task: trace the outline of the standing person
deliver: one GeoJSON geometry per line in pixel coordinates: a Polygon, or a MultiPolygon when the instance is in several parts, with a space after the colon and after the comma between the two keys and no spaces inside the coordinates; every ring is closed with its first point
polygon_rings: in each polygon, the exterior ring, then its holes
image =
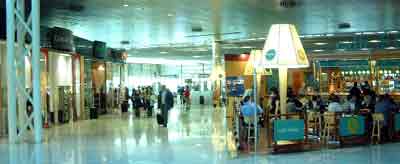
{"type": "Polygon", "coordinates": [[[182,87],[178,87],[178,92],[180,103],[182,106],[184,103],[184,96],[183,98],[184,88],[182,87]]]}
{"type": "Polygon", "coordinates": [[[359,101],[361,97],[361,92],[359,88],[358,87],[358,83],[356,82],[354,82],[354,84],[352,88],[349,90],[351,91],[349,91],[351,96],[356,96],[357,100],[359,101]]]}
{"type": "Polygon", "coordinates": [[[188,86],[185,86],[184,92],[183,93],[185,104],[186,109],[190,109],[190,103],[191,105],[190,98],[190,94],[191,96],[190,91],[190,90],[188,86]]]}
{"type": "Polygon", "coordinates": [[[165,87],[165,85],[162,86],[161,95],[161,113],[163,120],[163,126],[166,127],[167,127],[168,121],[168,113],[171,108],[173,108],[173,102],[174,104],[173,96],[170,90],[165,87]]]}

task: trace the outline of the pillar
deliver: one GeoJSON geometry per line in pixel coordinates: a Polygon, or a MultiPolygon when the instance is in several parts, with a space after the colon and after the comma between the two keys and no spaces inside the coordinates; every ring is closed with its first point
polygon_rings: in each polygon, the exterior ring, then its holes
{"type": "Polygon", "coordinates": [[[212,70],[211,77],[213,84],[213,90],[214,104],[219,105],[217,104],[221,104],[222,87],[222,81],[225,73],[224,72],[222,60],[222,55],[220,42],[216,41],[215,40],[212,44],[212,54],[213,58],[212,63],[212,70]]]}

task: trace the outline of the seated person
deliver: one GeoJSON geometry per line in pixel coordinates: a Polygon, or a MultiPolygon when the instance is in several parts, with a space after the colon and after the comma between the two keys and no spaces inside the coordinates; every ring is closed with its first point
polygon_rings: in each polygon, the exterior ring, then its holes
{"type": "Polygon", "coordinates": [[[303,104],[293,95],[289,97],[287,101],[287,107],[288,113],[294,113],[302,110],[303,104]]]}
{"type": "Polygon", "coordinates": [[[375,113],[383,113],[384,115],[384,126],[386,127],[388,123],[388,121],[390,114],[391,105],[390,101],[386,96],[380,95],[380,97],[379,95],[376,103],[375,106],[375,113]]]}
{"type": "Polygon", "coordinates": [[[245,123],[247,123],[251,122],[251,119],[254,119],[254,115],[257,114],[262,114],[263,112],[263,110],[257,105],[253,102],[251,101],[251,97],[249,96],[245,96],[245,98],[243,100],[243,105],[241,107],[241,114],[243,115],[245,123]]]}
{"type": "Polygon", "coordinates": [[[340,99],[336,94],[335,96],[331,98],[331,101],[328,106],[328,111],[331,112],[343,112],[343,108],[341,104],[340,103],[340,99]]]}
{"type": "Polygon", "coordinates": [[[343,111],[346,112],[351,113],[353,109],[352,108],[352,101],[351,103],[352,96],[348,95],[345,100],[342,106],[343,107],[343,111]]]}
{"type": "Polygon", "coordinates": [[[375,113],[382,113],[384,116],[383,128],[382,129],[383,139],[384,141],[388,139],[389,135],[388,128],[388,124],[390,116],[390,114],[392,110],[393,105],[390,100],[390,98],[388,95],[382,96],[384,95],[379,95],[377,101],[375,105],[375,113]]]}

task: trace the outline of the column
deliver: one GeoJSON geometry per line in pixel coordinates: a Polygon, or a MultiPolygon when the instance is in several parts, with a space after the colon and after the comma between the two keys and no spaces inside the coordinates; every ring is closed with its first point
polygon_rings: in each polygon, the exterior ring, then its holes
{"type": "Polygon", "coordinates": [[[225,72],[224,74],[224,70],[222,62],[222,55],[220,42],[216,41],[213,41],[212,46],[212,53],[213,57],[212,64],[212,70],[211,77],[213,84],[213,100],[215,105],[217,105],[221,104],[222,86],[222,82],[225,72]]]}

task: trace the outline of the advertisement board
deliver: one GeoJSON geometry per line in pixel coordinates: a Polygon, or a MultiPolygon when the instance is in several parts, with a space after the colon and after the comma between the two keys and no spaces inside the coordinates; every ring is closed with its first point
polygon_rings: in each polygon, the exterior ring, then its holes
{"type": "Polygon", "coordinates": [[[293,141],[304,140],[305,132],[305,127],[304,120],[300,119],[291,119],[287,120],[275,120],[274,123],[274,136],[273,140],[276,141],[293,141]]]}
{"type": "Polygon", "coordinates": [[[340,119],[339,132],[340,136],[344,137],[349,136],[360,136],[365,134],[365,117],[363,116],[352,116],[350,117],[343,117],[340,119]]]}
{"type": "Polygon", "coordinates": [[[233,77],[226,77],[226,85],[229,97],[230,96],[243,96],[243,95],[245,91],[244,81],[243,77],[239,76],[235,76],[233,77]]]}

